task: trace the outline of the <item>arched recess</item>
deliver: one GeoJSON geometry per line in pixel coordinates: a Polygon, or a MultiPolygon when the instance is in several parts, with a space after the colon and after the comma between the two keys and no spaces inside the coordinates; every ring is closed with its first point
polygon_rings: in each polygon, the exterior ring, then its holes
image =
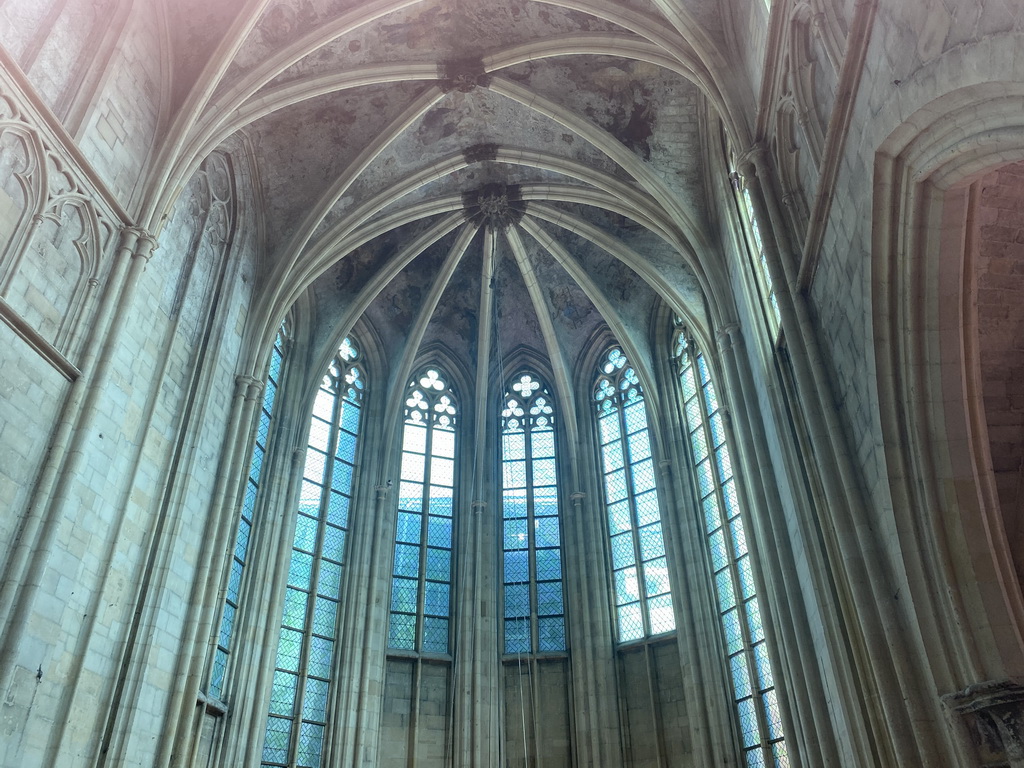
{"type": "Polygon", "coordinates": [[[991,170],[1024,159],[1024,85],[1019,81],[978,84],[955,90],[923,104],[883,141],[876,155],[872,272],[872,297],[880,424],[900,555],[910,589],[909,604],[920,627],[920,637],[935,695],[944,699],[958,734],[960,760],[1000,765],[1021,743],[1020,713],[1024,710],[1024,689],[1012,681],[1024,674],[1024,604],[1020,583],[993,474],[979,348],[981,343],[976,266],[978,251],[978,179],[991,170]]]}

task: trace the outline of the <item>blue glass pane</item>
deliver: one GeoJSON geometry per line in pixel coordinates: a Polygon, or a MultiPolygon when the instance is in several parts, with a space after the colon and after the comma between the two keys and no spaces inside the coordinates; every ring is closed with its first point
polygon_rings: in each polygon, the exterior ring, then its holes
{"type": "Polygon", "coordinates": [[[533,486],[540,486],[553,485],[556,481],[556,469],[554,459],[539,459],[534,461],[532,466],[533,474],[533,486]]]}
{"type": "Polygon", "coordinates": [[[710,459],[706,459],[696,467],[699,494],[702,498],[712,493],[715,483],[711,467],[710,459]]]}
{"type": "Polygon", "coordinates": [[[450,547],[452,540],[452,518],[436,516],[432,515],[428,517],[428,545],[438,547],[450,547]]]}
{"type": "Polygon", "coordinates": [[[722,489],[726,508],[728,515],[731,518],[739,514],[740,510],[734,480],[730,480],[724,484],[722,489]]]}
{"type": "Polygon", "coordinates": [[[533,458],[552,457],[555,455],[555,446],[554,433],[549,430],[534,430],[531,437],[532,449],[533,458]]]}
{"type": "Polygon", "coordinates": [[[320,504],[322,493],[322,487],[305,480],[301,483],[298,510],[313,517],[319,517],[320,511],[320,504]]]}
{"type": "Polygon", "coordinates": [[[271,714],[289,717],[293,715],[294,702],[297,683],[297,675],[279,670],[274,672],[269,710],[271,714]]]}
{"type": "Polygon", "coordinates": [[[637,520],[638,524],[642,526],[658,522],[660,519],[660,512],[658,502],[657,494],[655,490],[651,490],[636,496],[635,500],[637,520]]]}
{"type": "Polygon", "coordinates": [[[504,587],[504,617],[508,619],[528,617],[530,614],[530,593],[528,584],[506,584],[504,587]]]}
{"type": "Polygon", "coordinates": [[[659,634],[675,630],[676,626],[671,594],[665,594],[648,600],[648,612],[652,634],[659,634]]]}
{"type": "Polygon", "coordinates": [[[539,580],[556,580],[561,579],[561,554],[559,549],[545,549],[536,551],[536,578],[539,580]]]}
{"type": "Polygon", "coordinates": [[[557,517],[543,517],[535,520],[535,546],[540,548],[547,547],[555,547],[559,546],[560,542],[559,521],[557,517]]]}
{"type": "Polygon", "coordinates": [[[430,514],[451,517],[453,513],[453,504],[452,489],[447,487],[431,485],[428,510],[430,514]]]}
{"type": "Polygon", "coordinates": [[[624,470],[617,470],[605,476],[606,501],[610,504],[627,497],[627,488],[624,470]]]}
{"type": "Polygon", "coordinates": [[[411,579],[395,577],[392,583],[391,611],[407,613],[416,613],[418,606],[418,597],[419,583],[417,579],[411,579]]]}
{"type": "Polygon", "coordinates": [[[319,768],[324,730],[324,726],[303,722],[300,727],[299,738],[299,744],[296,757],[296,768],[319,768]]]}
{"type": "Polygon", "coordinates": [[[330,525],[326,525],[324,529],[324,539],[322,553],[323,557],[343,563],[346,535],[345,531],[330,525]]]}
{"type": "Polygon", "coordinates": [[[782,726],[781,711],[778,702],[776,690],[770,690],[762,695],[762,703],[764,712],[768,727],[768,737],[772,740],[783,737],[782,726]]]}
{"type": "Polygon", "coordinates": [[[327,637],[333,638],[335,633],[338,605],[337,601],[322,597],[317,597],[314,604],[313,631],[317,634],[327,637]]]}
{"type": "Polygon", "coordinates": [[[258,482],[261,473],[264,456],[264,451],[258,444],[254,446],[253,454],[251,460],[249,476],[253,480],[258,482]]]}
{"type": "Polygon", "coordinates": [[[743,642],[740,626],[740,621],[735,608],[722,615],[722,622],[726,640],[727,653],[732,654],[737,652],[742,648],[743,642]]]}
{"type": "Polygon", "coordinates": [[[537,599],[538,601],[537,612],[539,616],[548,616],[561,615],[563,612],[563,605],[562,586],[560,581],[554,582],[545,582],[537,584],[537,599]]]}
{"type": "Polygon", "coordinates": [[[266,382],[263,402],[261,407],[260,426],[260,442],[266,446],[266,440],[269,429],[270,416],[273,411],[273,407],[276,400],[277,390],[277,385],[270,379],[266,382]]]}
{"type": "Polygon", "coordinates": [[[236,557],[244,562],[247,552],[251,528],[251,524],[242,518],[239,523],[239,527],[237,532],[235,549],[234,553],[236,557]]]}
{"type": "Polygon", "coordinates": [[[717,571],[725,567],[728,561],[728,556],[723,532],[719,530],[709,536],[709,543],[712,566],[713,570],[717,571]]]}
{"type": "Polygon", "coordinates": [[[530,624],[528,619],[512,619],[504,621],[505,653],[510,654],[527,653],[531,653],[530,640],[530,624]]]}
{"type": "Polygon", "coordinates": [[[627,438],[630,461],[635,463],[651,457],[651,452],[649,436],[647,429],[633,434],[627,438]]]}
{"type": "Polygon", "coordinates": [[[343,528],[347,527],[350,502],[349,498],[336,491],[331,491],[329,499],[327,513],[327,520],[333,524],[343,528]]]}
{"type": "Polygon", "coordinates": [[[528,520],[524,519],[504,520],[504,550],[526,549],[529,547],[528,524],[528,520]]]}
{"type": "Polygon", "coordinates": [[[394,575],[399,576],[414,578],[418,577],[419,573],[420,547],[413,545],[397,544],[395,552],[394,575]]]}
{"type": "Polygon", "coordinates": [[[334,644],[333,640],[312,636],[310,644],[309,661],[307,667],[307,671],[309,675],[326,679],[329,679],[334,644]]]}
{"type": "Polygon", "coordinates": [[[622,501],[608,506],[609,525],[610,529],[613,534],[631,530],[632,524],[628,501],[622,501]]]}
{"type": "Polygon", "coordinates": [[[723,444],[716,449],[716,463],[719,475],[719,482],[724,482],[732,477],[733,472],[731,459],[727,444],[723,444]]]}
{"type": "Polygon", "coordinates": [[[704,397],[706,405],[706,411],[709,415],[718,409],[718,401],[712,381],[708,381],[704,386],[704,397]]]}
{"type": "Polygon", "coordinates": [[[344,402],[342,406],[341,424],[341,428],[346,431],[354,434],[358,433],[360,413],[361,409],[350,402],[344,402]]]}
{"type": "Polygon", "coordinates": [[[742,517],[734,517],[730,522],[730,528],[732,536],[733,550],[735,557],[741,557],[746,555],[748,551],[742,517]]]}
{"type": "Polygon", "coordinates": [[[624,465],[624,460],[623,449],[621,441],[617,441],[604,446],[602,449],[603,471],[607,473],[614,470],[621,469],[624,465]]]}
{"type": "Polygon", "coordinates": [[[625,424],[627,433],[635,432],[647,428],[646,411],[642,399],[634,401],[625,407],[623,411],[625,424]]]}
{"type": "Polygon", "coordinates": [[[356,436],[347,432],[341,431],[338,437],[338,444],[335,455],[341,461],[349,464],[353,464],[355,460],[356,436]]]}
{"type": "Polygon", "coordinates": [[[436,456],[442,456],[451,458],[454,457],[454,432],[436,428],[433,434],[432,449],[432,454],[436,456]]]}
{"type": "Polygon", "coordinates": [[[557,489],[554,485],[546,487],[536,487],[534,490],[534,512],[536,516],[554,516],[558,514],[557,489]]]}
{"type": "Polygon", "coordinates": [[[622,642],[638,639],[644,636],[644,629],[641,609],[639,603],[634,603],[626,605],[622,605],[617,608],[617,613],[619,625],[619,640],[622,642]]]}
{"type": "Polygon", "coordinates": [[[716,447],[722,444],[725,440],[725,434],[721,416],[721,412],[717,412],[710,417],[710,426],[713,445],[716,447]]]}
{"type": "Polygon", "coordinates": [[[542,652],[554,652],[566,650],[566,636],[564,618],[559,617],[543,617],[538,619],[538,649],[542,652]]]}
{"type": "Polygon", "coordinates": [[[422,515],[405,512],[399,512],[398,517],[396,540],[403,543],[419,544],[421,540],[422,515]]]}
{"type": "Polygon", "coordinates": [[[690,434],[690,442],[694,457],[694,462],[699,462],[708,456],[708,446],[704,430],[699,428],[694,430],[690,434]]]}
{"type": "Polygon", "coordinates": [[[302,640],[302,636],[300,632],[294,630],[282,629],[280,633],[276,662],[276,666],[282,669],[294,672],[298,671],[302,640]]]}
{"type": "Polygon", "coordinates": [[[328,689],[328,682],[311,678],[306,680],[305,698],[303,704],[302,719],[324,723],[326,717],[326,713],[328,689]]]}
{"type": "Polygon", "coordinates": [[[611,543],[613,567],[616,570],[630,566],[635,565],[635,555],[632,535],[628,532],[611,537],[611,543]]]}
{"type": "Polygon", "coordinates": [[[668,572],[666,559],[662,557],[644,564],[642,569],[643,573],[645,588],[645,596],[650,597],[668,593],[670,589],[668,572]]]}
{"type": "Polygon", "coordinates": [[[285,592],[283,625],[302,630],[305,626],[308,595],[304,592],[288,587],[285,592]]]}
{"type": "Polygon", "coordinates": [[[743,599],[751,598],[755,593],[752,570],[749,556],[745,556],[737,561],[741,592],[743,599]]]}
{"type": "Polygon", "coordinates": [[[683,390],[684,398],[688,399],[694,395],[696,391],[696,385],[692,365],[684,367],[681,377],[681,381],[683,390]]]}
{"type": "Polygon", "coordinates": [[[527,514],[527,501],[526,492],[523,488],[519,490],[506,490],[503,494],[503,514],[505,518],[525,517],[527,514]]]}
{"type": "Polygon", "coordinates": [[[746,659],[746,655],[741,652],[730,657],[729,661],[735,699],[741,699],[746,698],[752,695],[750,680],[746,659]]]}
{"type": "Polygon", "coordinates": [[[210,692],[215,698],[220,698],[222,694],[222,689],[227,660],[227,655],[224,650],[217,648],[214,653],[210,686],[210,692]]]}
{"type": "Polygon", "coordinates": [[[525,461],[507,461],[503,463],[503,487],[509,489],[526,487],[526,465],[525,461]]]}
{"type": "Polygon", "coordinates": [[[222,619],[219,637],[219,645],[225,648],[229,647],[230,643],[230,639],[233,632],[234,620],[236,611],[236,607],[230,604],[225,604],[222,619]]]}
{"type": "Polygon", "coordinates": [[[742,745],[746,748],[756,745],[759,741],[756,715],[753,701],[750,698],[737,702],[737,707],[739,716],[742,745]]]}
{"type": "Polygon", "coordinates": [[[451,555],[450,550],[437,548],[428,548],[426,560],[426,577],[431,580],[450,582],[451,574],[450,564],[451,560],[451,555]]]}
{"type": "Polygon", "coordinates": [[[317,588],[317,592],[321,595],[337,599],[339,595],[341,572],[341,565],[325,560],[321,560],[317,588]]]}
{"type": "Polygon", "coordinates": [[[653,463],[652,459],[647,459],[634,464],[632,470],[634,493],[639,494],[651,490],[655,488],[655,475],[653,463]]]}
{"type": "Polygon", "coordinates": [[[390,618],[388,642],[389,647],[398,649],[411,650],[415,649],[416,625],[416,617],[411,615],[391,614],[390,618]]]}
{"type": "Polygon", "coordinates": [[[262,760],[276,763],[287,764],[291,730],[291,720],[275,717],[270,717],[267,724],[262,760]]]}
{"type": "MultiPolygon", "coordinates": [[[[788,755],[788,750],[784,741],[780,741],[772,744],[772,753],[775,768],[790,768],[791,764],[788,755]]],[[[778,310],[776,306],[776,315],[778,315],[778,310]]],[[[772,298],[774,303],[774,295],[772,298]]]]}
{"type": "Polygon", "coordinates": [[[227,591],[227,600],[237,605],[239,595],[242,572],[243,568],[241,563],[232,557],[231,567],[227,591]]]}
{"type": "Polygon", "coordinates": [[[311,555],[293,549],[289,567],[288,584],[309,591],[313,559],[311,555]]]}
{"type": "Polygon", "coordinates": [[[764,639],[764,634],[762,621],[760,613],[758,600],[755,596],[745,603],[746,608],[747,622],[751,637],[751,642],[759,642],[764,639]]]}
{"type": "Polygon", "coordinates": [[[296,527],[293,542],[293,548],[310,552],[314,552],[318,527],[318,522],[314,519],[299,513],[296,517],[296,527]]]}
{"type": "Polygon", "coordinates": [[[598,419],[597,424],[601,434],[601,445],[611,442],[616,442],[621,438],[623,433],[618,423],[618,413],[611,413],[598,419]]]}
{"type": "Polygon", "coordinates": [[[770,659],[769,659],[767,646],[764,642],[754,645],[755,664],[757,672],[757,680],[759,688],[762,690],[770,688],[774,686],[774,682],[770,659]]]}
{"type": "Polygon", "coordinates": [[[664,541],[663,535],[660,523],[656,523],[642,528],[638,531],[641,557],[644,560],[650,560],[664,556],[665,552],[664,541]]]}
{"type": "Polygon", "coordinates": [[[504,581],[507,583],[528,582],[529,578],[529,553],[526,551],[511,551],[504,554],[504,581]]]}
{"type": "Polygon", "coordinates": [[[415,512],[419,512],[422,508],[423,504],[423,485],[420,483],[400,482],[398,504],[399,509],[415,512]]]}
{"type": "MultiPolygon", "coordinates": [[[[330,427],[328,423],[315,417],[311,419],[308,440],[308,444],[311,453],[314,450],[323,453],[327,452],[330,433],[330,427]]],[[[306,476],[319,481],[320,477],[313,474],[307,474],[306,476]]],[[[308,465],[308,456],[307,458],[307,467],[308,465]]]]}
{"type": "Polygon", "coordinates": [[[707,384],[710,380],[710,373],[703,354],[697,354],[697,365],[700,375],[700,381],[702,385],[707,384]]]}
{"type": "Polygon", "coordinates": [[[502,437],[502,443],[503,459],[512,460],[524,460],[526,456],[525,436],[523,432],[520,431],[516,432],[505,432],[502,437]]]}
{"type": "Polygon", "coordinates": [[[615,573],[615,583],[616,605],[622,605],[638,601],[640,597],[639,583],[635,567],[629,567],[615,573]]]}
{"type": "Polygon", "coordinates": [[[426,581],[425,588],[424,610],[425,614],[433,616],[445,616],[449,615],[449,608],[450,588],[448,584],[440,582],[426,581]]]}
{"type": "Polygon", "coordinates": [[[693,429],[702,423],[702,415],[700,405],[697,398],[692,398],[685,403],[684,407],[685,419],[689,429],[693,429]]]}
{"type": "Polygon", "coordinates": [[[704,514],[706,531],[710,533],[716,529],[721,525],[721,518],[718,500],[715,495],[711,495],[702,500],[702,507],[704,514]]]}
{"type": "Polygon", "coordinates": [[[448,649],[448,643],[449,621],[445,618],[425,617],[423,628],[423,640],[422,651],[432,653],[447,653],[448,649]]]}
{"type": "Polygon", "coordinates": [[[735,606],[736,601],[731,574],[728,569],[724,569],[715,575],[716,589],[717,598],[720,611],[724,611],[735,606]]]}

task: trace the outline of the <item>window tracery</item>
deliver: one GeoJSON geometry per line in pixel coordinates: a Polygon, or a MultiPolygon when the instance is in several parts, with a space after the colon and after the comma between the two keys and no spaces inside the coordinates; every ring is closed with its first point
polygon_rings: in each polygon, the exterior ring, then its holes
{"type": "Polygon", "coordinates": [[[388,640],[389,648],[439,654],[449,653],[457,404],[447,378],[437,368],[428,368],[408,384],[404,410],[402,454],[388,640]]]}
{"type": "Polygon", "coordinates": [[[557,478],[555,420],[551,392],[533,374],[524,372],[505,392],[501,414],[503,557],[504,653],[511,654],[566,651],[561,541],[557,478]]]}
{"type": "Polygon", "coordinates": [[[617,346],[609,351],[602,362],[594,393],[607,517],[610,540],[618,639],[624,642],[673,631],[676,625],[669,579],[656,478],[643,393],[637,373],[617,346]]]}
{"type": "Polygon", "coordinates": [[[287,580],[262,758],[264,768],[280,766],[319,768],[327,723],[327,704],[335,656],[341,580],[352,493],[352,484],[365,383],[358,361],[358,349],[351,339],[344,340],[325,374],[314,401],[287,580]]]}

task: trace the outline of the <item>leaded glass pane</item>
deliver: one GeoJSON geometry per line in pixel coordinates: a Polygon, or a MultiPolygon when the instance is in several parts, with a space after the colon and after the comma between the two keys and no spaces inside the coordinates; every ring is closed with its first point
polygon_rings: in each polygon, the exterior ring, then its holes
{"type": "Polygon", "coordinates": [[[753,699],[745,699],[737,702],[740,723],[741,739],[742,744],[745,748],[753,746],[758,743],[758,732],[757,719],[753,699]]]}
{"type": "Polygon", "coordinates": [[[525,582],[529,581],[529,553],[525,551],[509,551],[504,553],[504,567],[505,579],[506,583],[525,582]]]}
{"type": "Polygon", "coordinates": [[[299,745],[297,753],[297,768],[319,768],[324,726],[303,722],[300,727],[299,738],[299,745]]]}
{"type": "Polygon", "coordinates": [[[338,437],[338,444],[336,452],[336,457],[340,460],[352,464],[355,458],[356,440],[356,435],[341,431],[338,437]]]}
{"type": "Polygon", "coordinates": [[[545,582],[537,584],[537,596],[538,604],[537,613],[541,616],[551,616],[563,614],[563,605],[562,586],[560,581],[553,582],[545,582]]]}
{"type": "Polygon", "coordinates": [[[330,675],[330,669],[334,644],[334,640],[312,636],[310,642],[309,660],[307,668],[308,675],[327,679],[330,675]]]}
{"type": "Polygon", "coordinates": [[[444,618],[440,618],[428,616],[424,618],[424,628],[423,651],[433,653],[447,653],[448,649],[449,619],[444,618]]]}
{"type": "Polygon", "coordinates": [[[413,424],[406,422],[403,428],[403,447],[405,451],[414,452],[422,454],[426,452],[426,438],[427,430],[424,425],[413,424]]]}
{"type": "Polygon", "coordinates": [[[430,581],[425,581],[424,614],[435,616],[445,616],[449,615],[450,586],[446,583],[430,581]]]}
{"type": "Polygon", "coordinates": [[[620,605],[639,601],[640,595],[639,584],[635,567],[629,567],[615,572],[615,585],[616,603],[620,605]]]}
{"type": "Polygon", "coordinates": [[[402,543],[419,544],[421,540],[422,532],[422,515],[406,512],[399,512],[398,516],[397,541],[402,543]]]}
{"type": "Polygon", "coordinates": [[[449,549],[428,547],[427,551],[426,566],[426,578],[438,581],[450,582],[451,576],[451,553],[449,549]]]}
{"type": "Polygon", "coordinates": [[[720,610],[725,610],[735,606],[735,593],[734,593],[732,576],[727,568],[715,574],[716,591],[720,610]]]}
{"type": "Polygon", "coordinates": [[[343,561],[345,543],[346,531],[333,525],[328,524],[324,529],[324,539],[322,552],[323,557],[331,559],[339,562],[343,561]]]}
{"type": "Polygon", "coordinates": [[[643,565],[643,572],[645,587],[645,596],[652,597],[669,592],[669,582],[667,566],[665,558],[660,558],[643,565]]]}
{"type": "Polygon", "coordinates": [[[298,671],[302,640],[302,634],[294,630],[285,629],[280,632],[276,662],[277,667],[286,670],[294,672],[298,671]]]}
{"type": "Polygon", "coordinates": [[[504,433],[502,437],[503,455],[506,460],[525,460],[526,456],[526,448],[525,435],[522,431],[504,433]]]}
{"type": "Polygon", "coordinates": [[[618,569],[624,568],[635,564],[634,542],[632,536],[628,532],[611,537],[611,544],[613,568],[618,569]]]}
{"type": "Polygon", "coordinates": [[[628,501],[622,501],[608,506],[608,511],[609,525],[612,535],[632,529],[632,521],[628,501]]]}
{"type": "Polygon", "coordinates": [[[298,677],[291,673],[278,670],[274,674],[271,691],[270,710],[271,714],[289,717],[293,715],[294,703],[298,677]]]}
{"type": "Polygon", "coordinates": [[[288,760],[288,752],[290,743],[291,723],[290,719],[284,719],[277,717],[270,717],[267,724],[262,759],[264,761],[285,764],[288,760]]]}
{"type": "Polygon", "coordinates": [[[734,698],[739,699],[745,698],[752,695],[749,673],[745,654],[738,653],[730,657],[730,667],[734,693],[734,698]]]}
{"type": "Polygon", "coordinates": [[[327,519],[331,524],[343,528],[347,528],[350,505],[350,500],[347,495],[336,490],[332,490],[329,499],[327,511],[327,519]]]}
{"type": "Polygon", "coordinates": [[[322,597],[317,597],[314,604],[313,631],[318,634],[329,637],[334,637],[335,631],[338,606],[337,601],[322,597]]]}
{"type": "Polygon", "coordinates": [[[306,621],[306,608],[308,599],[308,595],[304,592],[288,587],[285,592],[283,624],[286,626],[298,629],[304,629],[306,621]]]}
{"type": "Polygon", "coordinates": [[[659,634],[675,630],[676,626],[672,597],[670,594],[666,594],[651,598],[648,602],[652,634],[659,634]]]}
{"type": "Polygon", "coordinates": [[[656,490],[651,490],[637,495],[635,499],[637,521],[639,525],[644,526],[649,524],[658,522],[660,519],[660,514],[656,490]]]}
{"type": "Polygon", "coordinates": [[[504,625],[505,643],[505,653],[528,653],[531,651],[530,642],[530,624],[528,619],[512,619],[505,621],[504,625]]]}
{"type": "Polygon", "coordinates": [[[542,617],[538,619],[538,649],[543,652],[554,652],[566,650],[566,636],[564,619],[561,615],[553,617],[542,617]]]}
{"type": "Polygon", "coordinates": [[[328,681],[309,678],[306,682],[306,688],[303,706],[303,718],[321,723],[325,721],[326,715],[328,688],[328,681]]]}
{"type": "Polygon", "coordinates": [[[339,597],[341,573],[341,567],[339,564],[322,559],[318,577],[317,590],[319,594],[336,599],[339,597]]]}
{"type": "Polygon", "coordinates": [[[395,577],[392,581],[391,611],[409,613],[416,613],[418,606],[419,581],[415,578],[410,579],[395,577]]]}
{"type": "Polygon", "coordinates": [[[768,654],[767,644],[762,643],[754,645],[755,664],[757,672],[757,682],[759,689],[764,690],[774,686],[774,680],[770,660],[768,654]]]}
{"type": "Polygon", "coordinates": [[[545,549],[536,551],[536,578],[539,580],[557,580],[561,579],[561,553],[560,549],[545,549]]]}
{"type": "Polygon", "coordinates": [[[401,480],[417,483],[422,483],[425,477],[425,456],[417,453],[402,452],[401,480]]]}
{"type": "Polygon", "coordinates": [[[528,617],[530,614],[530,593],[529,584],[523,583],[517,584],[506,584],[504,588],[504,614],[506,618],[515,618],[528,617]]]}
{"type": "Polygon", "coordinates": [[[763,627],[759,607],[758,600],[755,596],[745,603],[746,608],[747,620],[752,642],[758,642],[764,639],[763,627]]]}
{"type": "Polygon", "coordinates": [[[452,540],[452,522],[451,518],[430,515],[428,518],[428,545],[436,547],[450,547],[452,540]]]}
{"type": "Polygon", "coordinates": [[[535,520],[535,544],[538,548],[545,547],[558,547],[560,544],[559,521],[557,517],[543,517],[535,520]]]}
{"type": "Polygon", "coordinates": [[[392,613],[390,617],[388,641],[389,647],[398,649],[411,650],[415,649],[416,627],[416,617],[412,615],[407,615],[392,613]]]}
{"type": "Polygon", "coordinates": [[[620,641],[624,642],[641,638],[644,636],[644,630],[641,607],[639,603],[633,603],[626,605],[621,605],[617,608],[617,612],[619,624],[619,633],[620,641]]]}
{"type": "Polygon", "coordinates": [[[640,529],[639,534],[641,558],[644,560],[650,560],[664,556],[665,552],[664,539],[660,523],[656,523],[640,529]]]}
{"type": "Polygon", "coordinates": [[[318,528],[318,524],[316,520],[307,516],[299,513],[296,517],[296,527],[293,544],[294,548],[308,552],[314,552],[318,528]]]}
{"type": "Polygon", "coordinates": [[[503,494],[503,508],[505,518],[527,517],[527,498],[525,489],[519,489],[517,490],[505,490],[503,494]]]}
{"type": "Polygon", "coordinates": [[[421,483],[401,482],[399,488],[399,494],[398,505],[399,509],[409,511],[418,512],[422,509],[423,491],[423,486],[421,483]]]}
{"type": "Polygon", "coordinates": [[[310,589],[310,583],[313,559],[311,555],[301,552],[297,550],[293,550],[289,567],[288,584],[295,587],[306,590],[310,589]]]}

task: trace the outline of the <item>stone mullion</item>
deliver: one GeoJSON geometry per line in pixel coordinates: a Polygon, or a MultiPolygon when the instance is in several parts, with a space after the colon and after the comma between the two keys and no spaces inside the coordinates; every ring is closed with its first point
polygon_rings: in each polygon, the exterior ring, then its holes
{"type": "Polygon", "coordinates": [[[802,600],[795,611],[791,602],[777,597],[792,592],[802,594],[791,542],[777,485],[770,471],[762,469],[763,463],[755,460],[755,456],[770,456],[761,420],[747,407],[747,399],[754,391],[749,368],[742,354],[743,337],[739,327],[734,325],[723,329],[719,336],[719,344],[726,382],[732,386],[718,390],[719,398],[729,396],[732,412],[743,428],[737,430],[727,423],[726,430],[743,472],[743,479],[737,485],[746,518],[750,523],[758,549],[772,555],[752,560],[755,580],[768,586],[762,606],[770,608],[764,628],[784,684],[781,689],[776,685],[785,723],[791,762],[800,766],[802,754],[818,754],[826,764],[838,764],[841,760],[828,712],[828,704],[822,684],[822,673],[815,662],[816,650],[810,642],[811,633],[802,600]]]}

